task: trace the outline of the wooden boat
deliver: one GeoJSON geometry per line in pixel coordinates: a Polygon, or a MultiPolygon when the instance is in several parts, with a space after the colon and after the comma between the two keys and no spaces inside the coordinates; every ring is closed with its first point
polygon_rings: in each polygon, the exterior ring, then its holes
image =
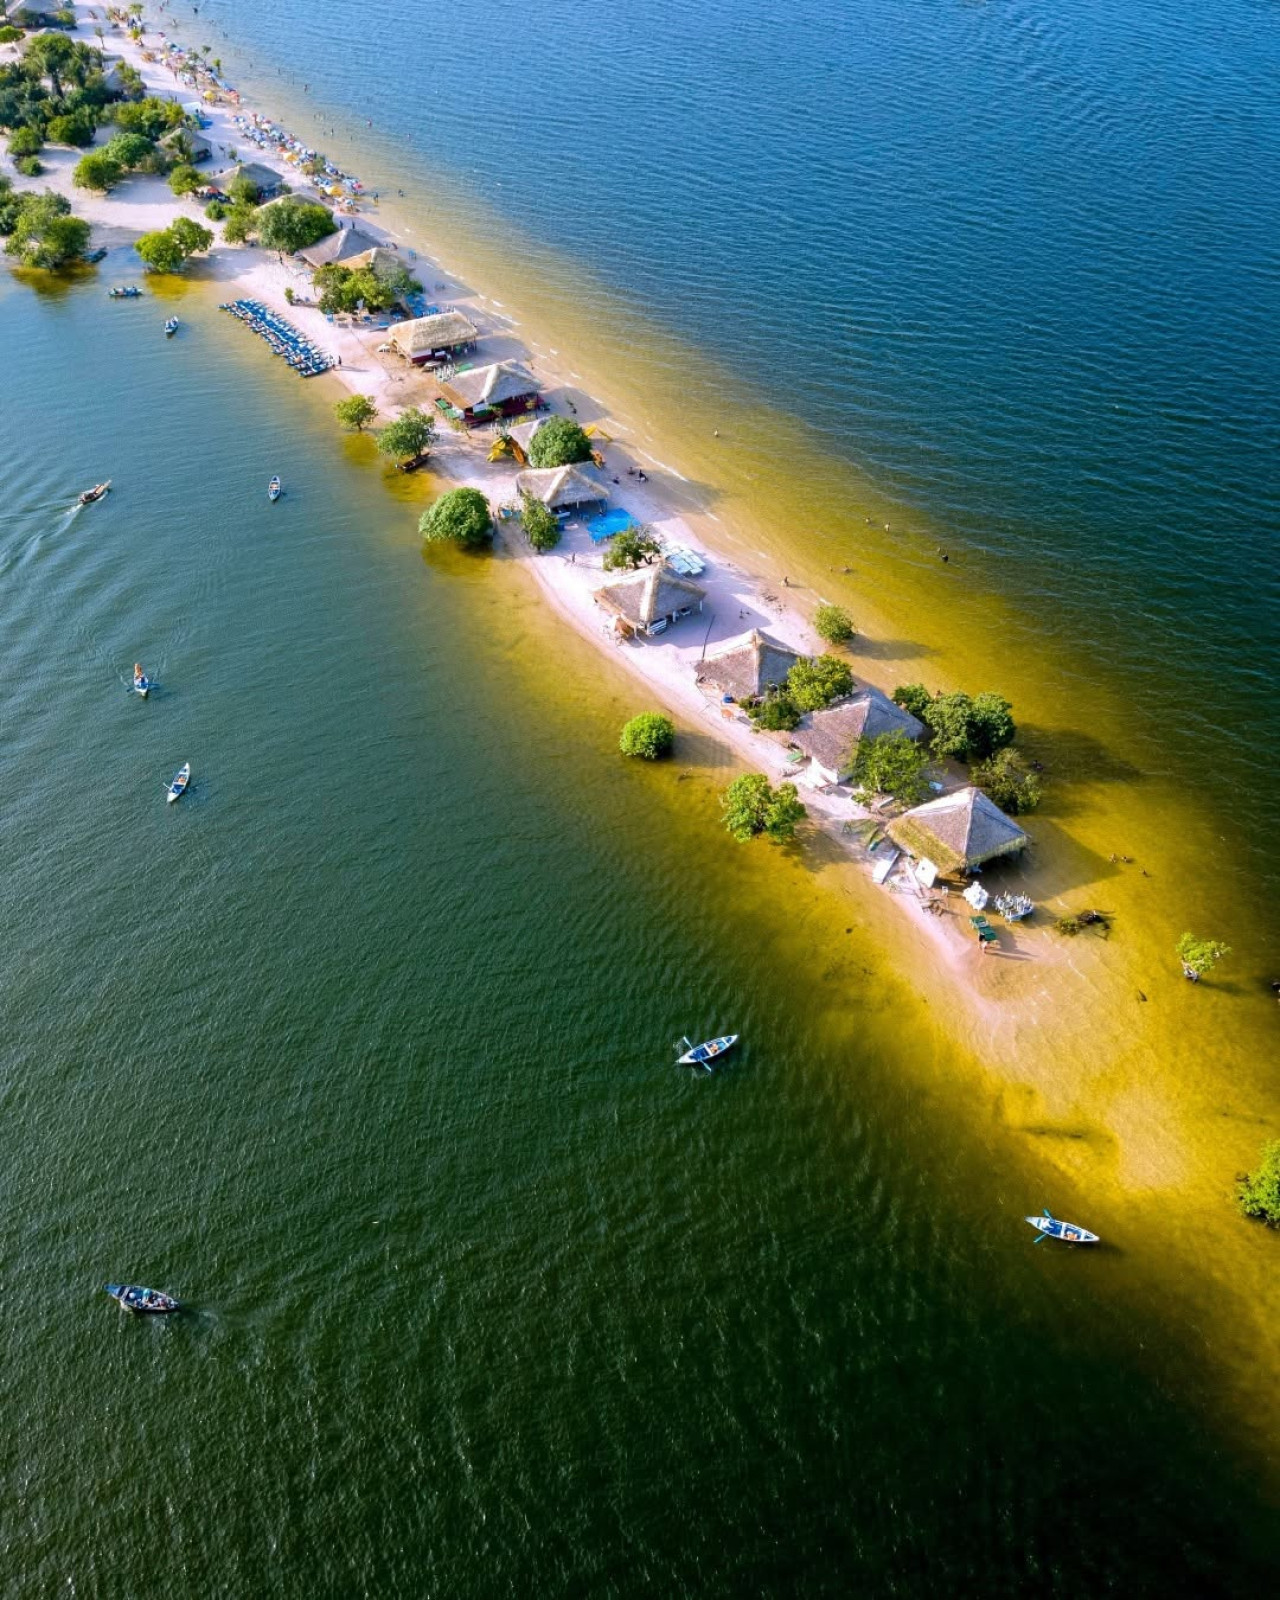
{"type": "Polygon", "coordinates": [[[132,687],[134,692],[142,697],[146,698],[152,685],[150,680],[143,670],[140,664],[135,663],[134,667],[132,687]]]}
{"type": "Polygon", "coordinates": [[[123,1308],[137,1314],[162,1315],[180,1311],[179,1301],[159,1291],[141,1286],[106,1283],[103,1289],[123,1308]]]}
{"type": "Polygon", "coordinates": [[[107,480],[82,493],[78,496],[78,504],[87,505],[95,502],[100,499],[110,490],[111,480],[107,480]]]}
{"type": "Polygon", "coordinates": [[[179,769],[171,783],[166,785],[167,803],[171,803],[179,799],[186,791],[189,785],[191,773],[190,764],[186,763],[179,769]]]}
{"type": "Polygon", "coordinates": [[[711,1063],[729,1051],[738,1040],[738,1034],[716,1038],[693,1046],[686,1035],[681,1042],[685,1045],[685,1053],[678,1058],[678,1064],[703,1066],[709,1071],[713,1070],[711,1063]]]}
{"type": "Polygon", "coordinates": [[[268,487],[268,497],[271,502],[277,501],[282,493],[282,488],[280,480],[278,476],[273,476],[268,487]]]}
{"type": "Polygon", "coordinates": [[[164,332],[167,337],[172,337],[176,332],[180,325],[178,317],[171,317],[164,322],[164,332]]]}
{"type": "Polygon", "coordinates": [[[1045,1209],[1042,1216],[1029,1216],[1024,1220],[1039,1232],[1039,1238],[1034,1242],[1038,1243],[1045,1237],[1058,1239],[1063,1242],[1087,1244],[1099,1243],[1099,1236],[1092,1232],[1079,1226],[1056,1219],[1045,1209]]]}
{"type": "Polygon", "coordinates": [[[118,299],[129,299],[141,297],[141,290],[135,285],[113,287],[108,292],[109,298],[118,299]]]}

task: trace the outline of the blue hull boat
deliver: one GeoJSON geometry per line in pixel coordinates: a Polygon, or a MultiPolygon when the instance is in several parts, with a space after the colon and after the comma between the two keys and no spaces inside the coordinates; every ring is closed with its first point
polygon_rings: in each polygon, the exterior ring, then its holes
{"type": "Polygon", "coordinates": [[[1039,1238],[1034,1242],[1038,1243],[1045,1237],[1058,1239],[1063,1242],[1089,1244],[1100,1242],[1098,1235],[1077,1225],[1056,1219],[1045,1209],[1042,1216],[1029,1216],[1024,1220],[1039,1232],[1039,1238]]]}
{"type": "Polygon", "coordinates": [[[678,1065],[699,1065],[712,1072],[714,1061],[728,1052],[738,1040],[738,1034],[716,1038],[693,1046],[686,1036],[681,1042],[685,1045],[685,1053],[678,1058],[678,1065]]]}
{"type": "Polygon", "coordinates": [[[140,1315],[162,1315],[177,1312],[180,1308],[179,1301],[165,1294],[142,1286],[107,1283],[103,1289],[125,1309],[140,1315]]]}
{"type": "Polygon", "coordinates": [[[171,783],[165,785],[167,799],[167,803],[172,803],[179,799],[186,791],[189,785],[191,772],[190,764],[186,763],[177,773],[171,783]]]}

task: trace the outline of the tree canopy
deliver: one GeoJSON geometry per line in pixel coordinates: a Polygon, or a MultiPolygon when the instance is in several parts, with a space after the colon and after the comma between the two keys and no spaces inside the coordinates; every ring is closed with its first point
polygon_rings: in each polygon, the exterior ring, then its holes
{"type": "Polygon", "coordinates": [[[899,686],[893,693],[894,700],[925,723],[930,730],[933,753],[940,758],[953,758],[967,763],[984,761],[1012,742],[1016,734],[1011,704],[997,693],[987,691],[972,697],[963,692],[930,694],[920,683],[899,686]]]}
{"type": "Polygon", "coordinates": [[[418,528],[425,542],[453,542],[466,547],[475,548],[491,540],[493,530],[492,519],[488,502],[479,490],[464,487],[450,491],[442,496],[422,514],[418,528]]]}
{"type": "Polygon", "coordinates": [[[544,553],[560,543],[562,532],[559,521],[543,502],[527,494],[521,494],[521,519],[525,536],[533,549],[539,553],[544,553]]]}
{"type": "Polygon", "coordinates": [[[156,96],[149,96],[139,100],[122,102],[114,109],[113,120],[123,132],[136,133],[156,142],[166,133],[187,123],[187,115],[176,101],[156,96]]]}
{"type": "Polygon", "coordinates": [[[1258,1167],[1253,1172],[1244,1174],[1237,1181],[1237,1202],[1242,1215],[1261,1221],[1273,1227],[1280,1227],[1280,1141],[1268,1141],[1261,1149],[1258,1167]]]}
{"type": "Polygon", "coordinates": [[[768,731],[791,731],[798,725],[802,717],[802,712],[786,690],[771,686],[766,692],[749,710],[748,715],[758,728],[768,731]]]}
{"type": "Polygon", "coordinates": [[[186,163],[180,163],[171,170],[168,180],[170,188],[175,195],[182,196],[193,192],[204,184],[204,179],[195,167],[186,163]]]}
{"type": "Polygon", "coordinates": [[[212,231],[188,217],[178,217],[169,227],[144,234],[135,243],[136,250],[150,270],[165,273],[173,273],[181,270],[192,254],[209,249],[213,241],[212,231]]]}
{"type": "Polygon", "coordinates": [[[404,295],[417,292],[420,286],[403,267],[385,275],[379,275],[370,268],[352,269],[339,263],[324,265],[315,273],[313,281],[320,293],[319,306],[327,314],[338,312],[354,313],[363,308],[372,311],[391,309],[404,295]]]}
{"type": "Polygon", "coordinates": [[[1217,940],[1203,938],[1188,932],[1182,935],[1177,944],[1176,951],[1185,973],[1198,979],[1206,974],[1231,953],[1230,946],[1217,940]]]}
{"type": "Polygon", "coordinates": [[[43,147],[44,140],[39,126],[34,124],[19,128],[10,135],[8,143],[9,154],[16,159],[32,155],[38,154],[43,147]]]}
{"type": "Polygon", "coordinates": [[[224,239],[231,243],[245,243],[257,227],[258,210],[254,205],[238,201],[227,210],[220,208],[225,218],[223,232],[224,239]]]}
{"type": "Polygon", "coordinates": [[[435,421],[418,407],[409,407],[377,433],[376,439],[379,450],[386,454],[405,460],[421,456],[428,448],[434,437],[435,421]]]}
{"type": "Polygon", "coordinates": [[[123,170],[130,171],[139,170],[153,163],[159,153],[154,142],[141,133],[122,131],[111,138],[102,149],[102,153],[118,163],[123,170]]]}
{"type": "Polygon", "coordinates": [[[361,431],[376,419],[379,413],[377,407],[370,398],[362,394],[356,394],[335,403],[334,412],[340,423],[346,428],[361,431]]]}
{"type": "Polygon", "coordinates": [[[803,658],[795,663],[788,673],[787,686],[791,698],[802,711],[817,710],[850,693],[854,683],[852,671],[846,663],[832,656],[824,654],[813,658],[803,658]]]}
{"type": "Polygon", "coordinates": [[[807,815],[805,806],[799,801],[795,784],[781,783],[775,791],[764,774],[745,774],[734,780],[722,794],[722,814],[726,829],[738,842],[746,842],[763,833],[777,843],[793,838],[798,823],[807,815]]]}
{"type": "Polygon", "coordinates": [[[0,186],[0,233],[8,235],[5,250],[25,267],[48,270],[58,270],[82,260],[89,242],[90,228],[88,223],[71,215],[71,208],[65,198],[52,192],[38,194],[29,191],[13,194],[6,179],[0,186]]]}
{"type": "Polygon", "coordinates": [[[823,603],[818,606],[814,618],[814,627],[819,636],[828,644],[836,645],[845,643],[855,636],[856,630],[853,622],[847,611],[835,604],[823,603]]]}
{"type": "Polygon", "coordinates": [[[873,793],[888,794],[906,805],[916,805],[928,795],[929,788],[926,776],[929,760],[928,752],[901,730],[895,730],[885,734],[861,740],[857,749],[853,772],[855,780],[865,789],[873,793]]]}
{"type": "Polygon", "coordinates": [[[108,192],[124,177],[124,171],[118,162],[103,152],[92,152],[81,158],[73,169],[72,180],[76,186],[102,193],[108,192]]]}
{"type": "Polygon", "coordinates": [[[554,416],[542,423],[533,435],[529,449],[531,464],[537,468],[549,468],[584,462],[591,458],[591,443],[583,429],[574,419],[554,416]]]}
{"type": "Polygon", "coordinates": [[[46,137],[51,143],[87,149],[93,143],[96,129],[94,119],[84,107],[72,112],[52,118],[46,127],[46,137]]]}
{"type": "Polygon", "coordinates": [[[643,564],[651,564],[654,559],[661,554],[661,548],[657,540],[645,529],[633,528],[622,531],[613,537],[605,552],[602,563],[605,570],[611,571],[637,568],[643,564]]]}
{"type": "Polygon", "coordinates": [[[1035,771],[1029,768],[1020,753],[1011,746],[1007,746],[973,767],[972,778],[1002,810],[1011,815],[1029,812],[1039,804],[1042,794],[1040,779],[1035,771]]]}
{"type": "Polygon", "coordinates": [[[291,253],[306,248],[335,231],[334,214],[323,206],[289,195],[260,210],[258,218],[258,237],[263,247],[285,253],[291,253]]]}
{"type": "Polygon", "coordinates": [[[652,761],[669,754],[673,746],[675,733],[674,726],[669,718],[659,713],[645,711],[630,719],[621,730],[619,748],[624,755],[652,761]]]}

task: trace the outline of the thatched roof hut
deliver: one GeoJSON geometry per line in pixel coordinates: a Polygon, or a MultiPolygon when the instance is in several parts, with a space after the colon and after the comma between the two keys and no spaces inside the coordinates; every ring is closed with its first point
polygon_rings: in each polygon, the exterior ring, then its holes
{"type": "Polygon", "coordinates": [[[350,267],[379,247],[377,241],[356,227],[338,229],[316,243],[295,253],[298,257],[314,270],[323,266],[339,264],[350,267]]]}
{"type": "Polygon", "coordinates": [[[867,686],[837,704],[807,714],[790,736],[792,743],[811,758],[814,775],[829,783],[842,782],[852,776],[859,746],[864,739],[877,738],[889,733],[902,732],[912,739],[919,739],[925,731],[923,724],[877,689],[867,686]]]}
{"type": "Polygon", "coordinates": [[[697,677],[707,686],[738,701],[750,700],[765,693],[769,687],[782,687],[791,667],[801,658],[800,654],[759,630],[753,630],[743,639],[732,641],[707,654],[697,666],[697,677]]]}
{"type": "Polygon", "coordinates": [[[496,415],[510,415],[534,409],[538,401],[538,382],[519,362],[505,361],[458,373],[448,382],[441,385],[442,394],[468,424],[489,420],[496,415]]]}
{"type": "Polygon", "coordinates": [[[515,479],[517,491],[540,501],[550,510],[566,510],[592,504],[605,505],[610,491],[589,466],[572,464],[553,468],[531,469],[520,472],[515,479]]]}
{"type": "Polygon", "coordinates": [[[414,319],[395,326],[388,335],[389,342],[411,361],[421,363],[430,360],[433,355],[469,348],[478,339],[478,331],[466,316],[458,311],[446,311],[414,319]]]}
{"type": "Polygon", "coordinates": [[[605,585],[595,593],[596,602],[614,615],[617,622],[627,631],[659,632],[672,623],[702,608],[705,592],[699,585],[675,575],[663,565],[643,568],[605,585]]]}
{"type": "Polygon", "coordinates": [[[978,788],[969,787],[918,806],[887,825],[886,831],[893,841],[914,856],[930,859],[945,871],[958,873],[999,857],[1020,851],[1027,842],[1027,835],[978,788]]]}
{"type": "Polygon", "coordinates": [[[211,181],[224,192],[229,192],[230,185],[238,178],[245,177],[257,187],[260,198],[268,198],[280,192],[286,182],[280,173],[260,163],[240,163],[217,174],[211,181]]]}
{"type": "Polygon", "coordinates": [[[179,144],[183,145],[191,150],[190,163],[197,164],[210,160],[212,156],[212,148],[199,132],[185,128],[174,128],[158,140],[159,146],[171,156],[177,158],[179,144]]]}

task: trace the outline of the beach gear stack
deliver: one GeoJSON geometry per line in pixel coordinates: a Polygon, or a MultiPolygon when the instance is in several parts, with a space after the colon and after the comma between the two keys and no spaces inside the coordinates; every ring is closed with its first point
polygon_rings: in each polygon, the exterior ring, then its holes
{"type": "Polygon", "coordinates": [[[220,307],[248,325],[268,343],[276,354],[280,356],[303,377],[319,375],[335,365],[334,358],[322,350],[286,320],[256,300],[238,299],[220,307]]]}

